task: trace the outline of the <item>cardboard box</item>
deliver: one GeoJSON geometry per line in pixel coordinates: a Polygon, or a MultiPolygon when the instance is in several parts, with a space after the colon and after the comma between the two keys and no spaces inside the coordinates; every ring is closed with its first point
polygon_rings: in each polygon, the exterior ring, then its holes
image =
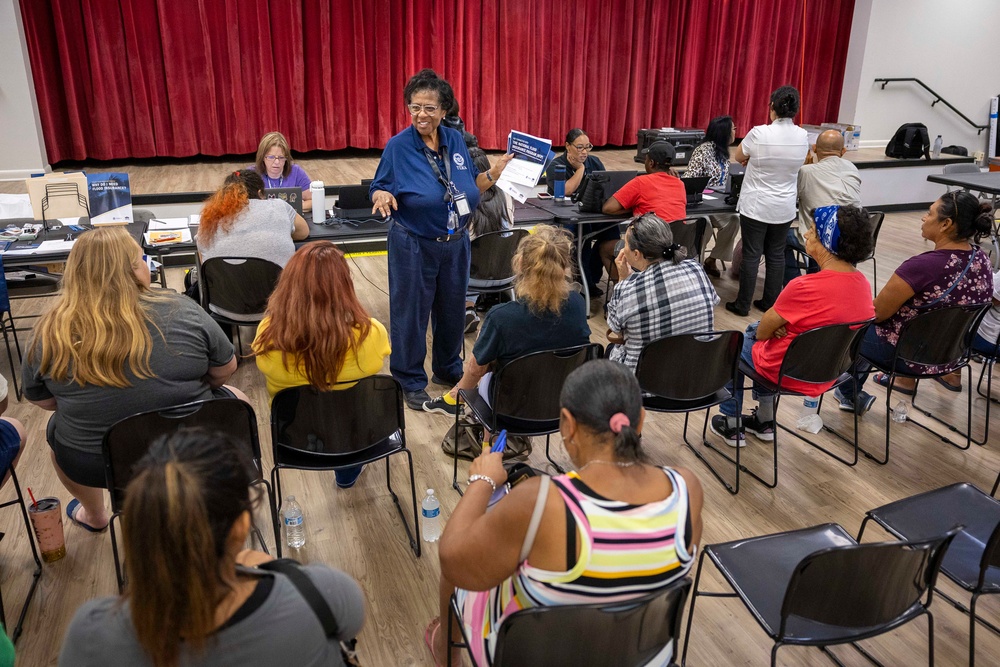
{"type": "Polygon", "coordinates": [[[44,220],[52,220],[58,218],[88,216],[88,183],[84,172],[53,172],[24,180],[25,181],[35,221],[43,219],[43,200],[48,192],[48,206],[44,212],[44,220]]]}
{"type": "Polygon", "coordinates": [[[855,124],[833,123],[825,123],[821,125],[822,130],[833,129],[841,132],[843,136],[846,150],[858,150],[860,147],[861,126],[855,124]]]}

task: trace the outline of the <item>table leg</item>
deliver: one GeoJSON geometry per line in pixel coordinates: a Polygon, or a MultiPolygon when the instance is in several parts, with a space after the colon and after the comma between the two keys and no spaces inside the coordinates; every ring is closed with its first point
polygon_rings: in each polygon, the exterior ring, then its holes
{"type": "Polygon", "coordinates": [[[583,290],[583,295],[585,302],[585,311],[589,316],[590,310],[590,297],[589,288],[583,266],[582,261],[582,253],[584,237],[583,227],[580,223],[576,223],[577,259],[577,265],[583,290]]]}

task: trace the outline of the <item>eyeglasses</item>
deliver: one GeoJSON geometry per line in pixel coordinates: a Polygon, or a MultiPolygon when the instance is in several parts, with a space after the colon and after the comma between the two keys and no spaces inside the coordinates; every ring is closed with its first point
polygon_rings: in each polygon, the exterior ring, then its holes
{"type": "Polygon", "coordinates": [[[583,152],[592,150],[594,148],[593,144],[578,145],[574,144],[572,146],[577,150],[583,152]]]}
{"type": "Polygon", "coordinates": [[[284,156],[276,156],[270,155],[263,158],[270,162],[283,162],[288,159],[284,156]]]}
{"type": "Polygon", "coordinates": [[[422,111],[428,115],[434,115],[441,107],[438,105],[427,105],[411,104],[406,106],[412,116],[416,116],[422,111]]]}

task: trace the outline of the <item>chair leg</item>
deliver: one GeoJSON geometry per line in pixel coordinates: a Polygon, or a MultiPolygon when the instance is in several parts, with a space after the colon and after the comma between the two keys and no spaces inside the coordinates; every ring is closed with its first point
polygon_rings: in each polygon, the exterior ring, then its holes
{"type": "Polygon", "coordinates": [[[8,334],[8,325],[4,320],[4,316],[10,318],[10,332],[12,333],[18,353],[18,360],[21,361],[21,355],[13,320],[12,315],[7,311],[0,315],[0,328],[3,334],[9,365],[11,372],[11,378],[14,386],[16,399],[20,401],[22,397],[21,389],[17,378],[18,374],[18,370],[15,366],[10,344],[10,340],[8,334]]]}
{"type": "Polygon", "coordinates": [[[113,558],[118,588],[120,594],[124,593],[125,585],[125,578],[123,570],[117,538],[116,530],[114,524],[118,514],[113,514],[109,523],[109,530],[111,538],[111,543],[113,554],[113,558]]]}
{"type": "Polygon", "coordinates": [[[453,455],[453,475],[452,488],[459,493],[460,496],[464,495],[462,490],[459,485],[457,477],[458,468],[459,426],[461,410],[456,410],[454,426],[455,439],[453,455]]]}
{"type": "MultiPolygon", "coordinates": [[[[965,438],[966,442],[964,446],[960,445],[944,435],[915,420],[908,417],[907,421],[912,423],[939,438],[946,443],[958,449],[965,450],[969,449],[973,441],[971,436],[972,416],[972,368],[966,365],[969,371],[967,401],[967,424],[965,432],[934,415],[934,414],[916,404],[919,386],[919,380],[915,386],[913,394],[910,398],[910,405],[925,416],[945,426],[951,431],[957,433],[965,438]]],[[[977,444],[985,444],[985,439],[981,442],[976,441],[977,444]]]]}
{"type": "Polygon", "coordinates": [[[550,451],[550,436],[546,434],[546,458],[554,467],[561,475],[566,472],[564,468],[557,463],[551,458],[550,451]]]}
{"type": "Polygon", "coordinates": [[[881,465],[887,464],[889,457],[890,434],[891,424],[891,406],[892,390],[896,379],[894,374],[890,376],[890,384],[887,390],[886,399],[886,418],[884,456],[881,460],[870,452],[859,446],[859,450],[869,459],[881,465]]]}
{"type": "Polygon", "coordinates": [[[689,643],[690,635],[693,622],[696,601],[699,594],[699,585],[705,556],[705,552],[703,549],[699,556],[698,565],[692,590],[691,605],[688,612],[688,616],[684,638],[684,643],[680,666],[685,667],[689,643]]]}
{"type": "MultiPolygon", "coordinates": [[[[858,433],[859,427],[857,410],[854,410],[854,437],[853,441],[827,425],[824,425],[822,430],[832,434],[848,444],[853,446],[854,454],[852,459],[845,458],[831,450],[826,448],[809,438],[795,431],[780,424],[775,420],[776,426],[781,429],[800,440],[810,445],[820,451],[850,467],[855,466],[859,459],[858,433]]],[[[821,414],[823,401],[823,396],[820,396],[819,411],[821,414]]],[[[857,385],[855,381],[854,385],[855,395],[857,394],[857,385]]]]}
{"type": "MultiPolygon", "coordinates": [[[[271,512],[272,502],[270,484],[262,478],[252,483],[252,485],[260,485],[264,486],[267,499],[267,510],[273,526],[274,522],[274,518],[271,512]]],[[[263,552],[270,555],[269,550],[261,532],[254,520],[252,527],[255,535],[263,552]]],[[[275,540],[277,543],[277,532],[275,532],[275,540]]]]}
{"type": "Polygon", "coordinates": [[[928,621],[928,663],[929,667],[933,667],[934,663],[934,626],[932,613],[928,610],[926,613],[928,621]]]}
{"type": "Polygon", "coordinates": [[[446,658],[446,665],[452,667],[451,652],[451,648],[465,648],[469,658],[474,667],[479,667],[476,662],[472,654],[471,647],[468,638],[465,633],[465,628],[463,624],[459,623],[460,632],[462,636],[462,642],[458,642],[454,641],[452,626],[455,619],[461,616],[460,612],[457,608],[457,602],[453,594],[450,600],[447,620],[448,626],[447,633],[447,641],[448,655],[446,658]]]}
{"type": "Polygon", "coordinates": [[[274,523],[275,539],[275,550],[276,558],[282,558],[282,544],[279,515],[279,505],[281,496],[280,483],[279,466],[275,465],[272,469],[271,474],[271,482],[273,493],[271,496],[271,510],[274,523]]]}
{"type": "Polygon", "coordinates": [[[42,564],[30,525],[30,521],[19,482],[12,465],[10,471],[11,480],[16,494],[16,503],[20,506],[22,519],[28,543],[30,547],[35,565],[32,575],[32,581],[18,617],[17,622],[11,635],[11,641],[16,644],[22,632],[25,618],[30,604],[36,592],[42,573],[42,564]]]}
{"type": "Polygon", "coordinates": [[[707,440],[708,422],[711,410],[706,410],[701,437],[703,447],[710,449],[731,462],[735,463],[735,481],[733,485],[729,484],[700,451],[688,440],[687,432],[690,413],[686,413],[683,434],[683,442],[692,452],[709,470],[726,489],[730,493],[734,495],[738,494],[740,487],[740,470],[746,470],[740,463],[740,448],[736,447],[735,460],[716,448],[707,440]]]}
{"type": "Polygon", "coordinates": [[[400,517],[405,531],[411,547],[416,557],[420,558],[421,552],[421,548],[419,530],[419,516],[417,512],[416,493],[412,458],[412,454],[407,448],[400,450],[405,453],[407,457],[409,469],[411,486],[411,494],[413,510],[414,531],[411,531],[396,494],[391,488],[390,465],[391,454],[385,458],[387,487],[400,517]]]}
{"type": "Polygon", "coordinates": [[[978,593],[973,593],[970,603],[969,615],[970,619],[969,646],[969,667],[974,667],[975,661],[975,631],[977,620],[975,611],[978,598],[978,593]]]}

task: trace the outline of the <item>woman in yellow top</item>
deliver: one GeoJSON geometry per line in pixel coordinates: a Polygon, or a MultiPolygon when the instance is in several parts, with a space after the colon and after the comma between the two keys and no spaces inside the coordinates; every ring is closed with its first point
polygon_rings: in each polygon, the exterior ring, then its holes
{"type": "MultiPolygon", "coordinates": [[[[369,315],[358,300],[344,255],[331,241],[318,241],[303,246],[289,260],[269,300],[266,315],[259,325],[253,347],[258,368],[265,376],[267,389],[271,398],[282,389],[309,384],[319,390],[343,389],[345,383],[378,373],[391,350],[385,327],[369,315]]],[[[354,485],[364,466],[336,471],[338,488],[349,488],[354,485]]]]}

